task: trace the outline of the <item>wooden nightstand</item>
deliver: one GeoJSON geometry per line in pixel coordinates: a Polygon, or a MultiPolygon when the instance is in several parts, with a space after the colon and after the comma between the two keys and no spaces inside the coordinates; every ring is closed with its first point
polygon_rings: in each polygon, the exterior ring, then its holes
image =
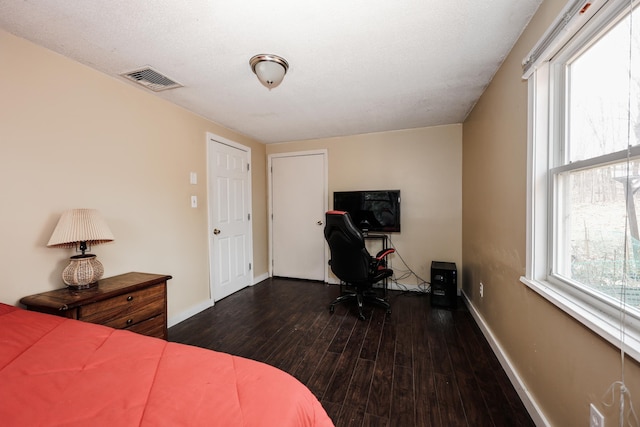
{"type": "Polygon", "coordinates": [[[133,272],[99,280],[98,286],[93,288],[75,291],[65,288],[24,297],[20,301],[27,309],[103,325],[119,329],[124,329],[150,336],[167,339],[167,298],[166,285],[171,276],[133,272]]]}

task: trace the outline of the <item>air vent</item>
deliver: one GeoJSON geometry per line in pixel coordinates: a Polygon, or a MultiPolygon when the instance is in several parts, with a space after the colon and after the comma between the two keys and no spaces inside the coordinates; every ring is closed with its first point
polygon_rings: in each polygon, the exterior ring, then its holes
{"type": "Polygon", "coordinates": [[[163,75],[149,67],[146,67],[138,70],[121,74],[122,76],[131,80],[155,92],[181,87],[182,85],[163,75]]]}

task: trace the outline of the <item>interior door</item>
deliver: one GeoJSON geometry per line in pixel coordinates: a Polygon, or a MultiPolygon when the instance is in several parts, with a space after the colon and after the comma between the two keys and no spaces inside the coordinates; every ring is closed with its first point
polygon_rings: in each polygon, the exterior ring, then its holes
{"type": "Polygon", "coordinates": [[[252,253],[251,200],[250,149],[227,140],[208,134],[208,181],[209,200],[210,274],[212,296],[215,302],[253,283],[252,267],[252,253]]]}
{"type": "Polygon", "coordinates": [[[326,247],[324,239],[324,214],[327,209],[327,201],[326,150],[316,152],[294,153],[270,156],[271,174],[271,251],[272,275],[276,276],[325,281],[327,272],[326,263],[326,247]]]}

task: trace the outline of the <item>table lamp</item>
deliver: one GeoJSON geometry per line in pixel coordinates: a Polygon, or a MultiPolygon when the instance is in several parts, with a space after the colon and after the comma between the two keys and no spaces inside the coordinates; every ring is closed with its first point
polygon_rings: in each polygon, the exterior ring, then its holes
{"type": "Polygon", "coordinates": [[[104,268],[94,254],[85,253],[91,246],[113,241],[114,237],[106,223],[97,210],[93,209],[72,209],[64,212],[59,220],[47,245],[49,247],[75,248],[81,254],[70,257],[70,264],[63,270],[62,277],[65,284],[72,290],[87,289],[97,285],[104,272],[104,268]]]}

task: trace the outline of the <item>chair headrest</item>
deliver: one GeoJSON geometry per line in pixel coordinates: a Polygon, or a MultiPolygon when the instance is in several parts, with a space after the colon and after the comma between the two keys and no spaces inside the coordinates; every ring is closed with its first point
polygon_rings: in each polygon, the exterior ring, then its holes
{"type": "Polygon", "coordinates": [[[362,241],[364,246],[364,241],[362,233],[354,224],[349,213],[345,211],[332,210],[327,212],[326,213],[325,238],[335,231],[339,231],[351,240],[362,241]]]}

